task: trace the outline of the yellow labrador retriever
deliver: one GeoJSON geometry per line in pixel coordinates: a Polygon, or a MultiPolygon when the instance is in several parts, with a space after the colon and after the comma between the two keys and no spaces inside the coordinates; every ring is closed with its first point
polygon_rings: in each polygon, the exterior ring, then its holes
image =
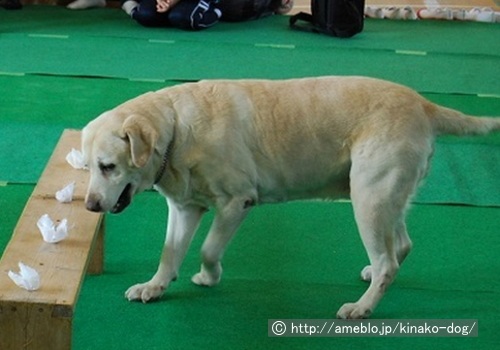
{"type": "Polygon", "coordinates": [[[147,301],[161,296],[171,281],[175,279],[188,247],[204,213],[210,207],[216,208],[216,215],[202,248],[202,269],[191,280],[198,285],[213,286],[221,280],[221,261],[226,246],[252,207],[259,204],[313,198],[351,198],[357,224],[371,264],[362,271],[362,278],[372,283],[357,302],[344,304],[336,315],[341,318],[363,318],[370,315],[392,281],[412,246],[405,225],[405,209],[419,182],[427,172],[435,138],[441,134],[483,134],[500,129],[500,119],[471,117],[429,102],[412,90],[390,82],[360,77],[324,77],[278,81],[256,80],[220,80],[185,84],[142,95],[104,113],[86,126],[83,132],[83,153],[90,171],[90,182],[86,198],[86,208],[96,212],[120,212],[129,205],[134,195],[153,186],[166,197],[169,211],[166,239],[158,270],[150,281],[132,286],[126,293],[127,299],[147,301]]]}

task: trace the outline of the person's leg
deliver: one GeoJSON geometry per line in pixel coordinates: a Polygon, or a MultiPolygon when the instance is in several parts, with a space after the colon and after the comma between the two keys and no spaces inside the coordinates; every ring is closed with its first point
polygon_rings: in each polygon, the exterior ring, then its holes
{"type": "Polygon", "coordinates": [[[199,30],[207,28],[217,23],[221,16],[221,11],[216,6],[216,1],[212,0],[184,0],[176,4],[168,13],[167,11],[169,21],[172,26],[182,29],[193,30],[199,30]]]}
{"type": "Polygon", "coordinates": [[[168,13],[161,13],[157,12],[156,5],[156,0],[144,0],[137,4],[133,1],[126,1],[122,6],[123,10],[126,12],[135,20],[140,24],[147,27],[161,27],[170,26],[168,15],[168,13]]]}
{"type": "Polygon", "coordinates": [[[277,1],[277,2],[281,3],[282,0],[220,0],[219,7],[222,12],[222,21],[237,22],[261,18],[273,14],[274,10],[278,5],[274,6],[273,3],[277,1]]]}
{"type": "Polygon", "coordinates": [[[222,21],[235,22],[250,20],[253,20],[269,16],[275,14],[284,14],[289,12],[293,8],[294,0],[220,0],[219,7],[222,12],[222,21]]]}

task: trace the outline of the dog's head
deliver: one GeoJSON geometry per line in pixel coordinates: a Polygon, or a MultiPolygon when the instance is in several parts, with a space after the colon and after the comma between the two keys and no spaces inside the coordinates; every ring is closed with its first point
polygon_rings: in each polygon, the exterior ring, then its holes
{"type": "Polygon", "coordinates": [[[104,113],[85,127],[82,134],[82,147],[84,159],[90,171],[90,178],[89,187],[85,198],[86,208],[91,211],[119,213],[129,205],[134,195],[152,187],[161,164],[168,142],[163,134],[160,138],[159,130],[166,130],[150,114],[144,115],[133,113],[122,113],[116,109],[104,113]]]}

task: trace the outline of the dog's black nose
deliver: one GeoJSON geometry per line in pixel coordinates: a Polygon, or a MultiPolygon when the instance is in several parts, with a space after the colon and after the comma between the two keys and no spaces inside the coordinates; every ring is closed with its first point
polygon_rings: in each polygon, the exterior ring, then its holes
{"type": "Polygon", "coordinates": [[[90,197],[86,200],[86,209],[93,212],[102,212],[102,207],[99,199],[98,199],[90,197]]]}

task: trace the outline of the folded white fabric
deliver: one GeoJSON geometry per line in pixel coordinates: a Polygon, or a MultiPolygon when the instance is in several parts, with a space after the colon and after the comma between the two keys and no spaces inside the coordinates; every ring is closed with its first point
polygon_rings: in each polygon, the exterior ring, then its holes
{"type": "Polygon", "coordinates": [[[25,265],[21,262],[18,263],[20,270],[18,274],[12,271],[8,271],[8,275],[14,282],[18,286],[29,291],[34,291],[40,288],[40,277],[37,271],[29,266],[25,265]]]}
{"type": "Polygon", "coordinates": [[[55,196],[58,201],[62,203],[70,203],[72,200],[75,187],[75,182],[72,182],[66,186],[62,189],[56,192],[55,196]]]}
{"type": "Polygon", "coordinates": [[[70,152],[66,155],[66,160],[73,168],[77,169],[81,169],[85,168],[85,163],[83,158],[83,154],[78,150],[72,148],[70,152]]]}
{"type": "Polygon", "coordinates": [[[56,226],[51,219],[48,214],[45,214],[38,220],[37,225],[42,235],[44,241],[48,243],[57,243],[65,239],[68,235],[67,219],[64,219],[56,226]]]}

